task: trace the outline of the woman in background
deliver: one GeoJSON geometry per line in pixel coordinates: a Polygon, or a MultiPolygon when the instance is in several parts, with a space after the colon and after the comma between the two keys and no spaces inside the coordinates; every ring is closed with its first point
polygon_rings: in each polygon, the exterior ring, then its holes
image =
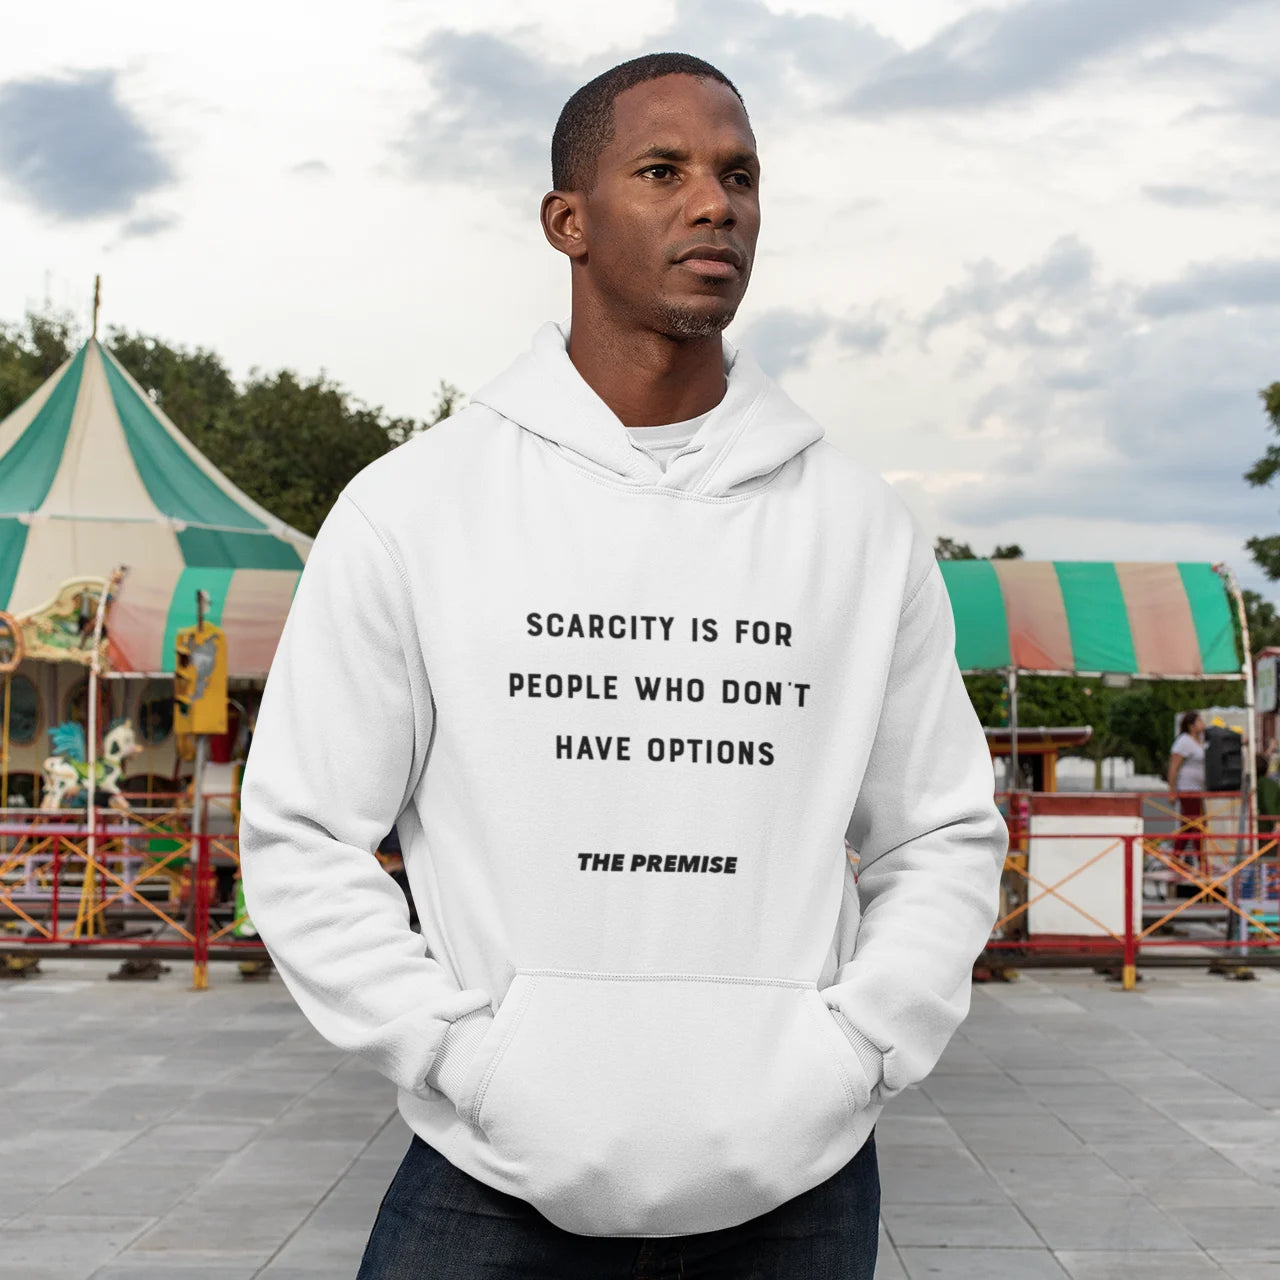
{"type": "Polygon", "coordinates": [[[1192,711],[1182,715],[1179,734],[1172,745],[1168,777],[1170,793],[1174,796],[1182,829],[1193,823],[1191,829],[1180,832],[1173,841],[1172,850],[1175,855],[1186,849],[1197,853],[1201,846],[1203,800],[1201,794],[1205,789],[1205,725],[1200,713],[1192,711]]]}

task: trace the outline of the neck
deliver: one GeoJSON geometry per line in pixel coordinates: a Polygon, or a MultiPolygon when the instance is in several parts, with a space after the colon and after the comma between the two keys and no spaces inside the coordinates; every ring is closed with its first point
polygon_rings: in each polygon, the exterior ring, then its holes
{"type": "Polygon", "coordinates": [[[568,354],[579,374],[626,427],[661,425],[688,420],[710,411],[722,400],[726,389],[722,341],[719,333],[703,338],[676,340],[646,328],[621,326],[615,317],[593,314],[598,310],[575,299],[568,354]]]}

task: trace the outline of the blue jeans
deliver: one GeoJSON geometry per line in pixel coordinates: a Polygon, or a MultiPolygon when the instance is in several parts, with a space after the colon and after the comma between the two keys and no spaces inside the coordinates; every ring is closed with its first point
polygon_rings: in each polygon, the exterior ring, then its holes
{"type": "Polygon", "coordinates": [[[735,1227],[699,1234],[661,1238],[581,1236],[554,1226],[525,1201],[496,1191],[458,1169],[416,1135],[384,1196],[356,1280],[860,1280],[873,1280],[877,1256],[880,1185],[873,1130],[858,1154],[831,1178],[771,1211],[735,1227]]]}

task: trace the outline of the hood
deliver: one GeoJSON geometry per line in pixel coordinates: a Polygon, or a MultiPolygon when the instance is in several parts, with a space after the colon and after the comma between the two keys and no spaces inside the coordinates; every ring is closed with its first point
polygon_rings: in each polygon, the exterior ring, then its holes
{"type": "Polygon", "coordinates": [[[822,437],[822,428],[787,396],[749,356],[723,341],[727,391],[683,452],[670,460],[665,474],[657,462],[632,443],[626,427],[581,377],[567,355],[569,326],[547,322],[536,333],[530,350],[471,398],[572,456],[571,460],[616,481],[636,487],[653,487],[712,497],[724,496],[759,485],[783,464],[822,437]]]}

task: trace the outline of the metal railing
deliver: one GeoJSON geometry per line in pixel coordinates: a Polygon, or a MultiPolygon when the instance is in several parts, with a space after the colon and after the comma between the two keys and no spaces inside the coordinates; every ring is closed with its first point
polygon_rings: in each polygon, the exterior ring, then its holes
{"type": "MultiPolygon", "coordinates": [[[[1280,836],[1270,831],[1234,833],[1214,827],[1211,813],[1181,820],[1168,831],[1037,832],[1033,797],[1014,796],[1009,805],[1010,848],[1004,871],[998,920],[979,964],[984,966],[1118,964],[1126,988],[1133,988],[1139,966],[1147,964],[1280,963],[1280,836]],[[1051,906],[1056,923],[1049,932],[1036,921],[1051,906]]],[[[268,959],[247,918],[236,910],[239,851],[235,833],[190,833],[182,809],[120,813],[101,808],[93,834],[84,825],[84,811],[29,813],[0,827],[0,953],[85,955],[190,959],[195,989],[206,987],[211,959],[268,959]]]]}

